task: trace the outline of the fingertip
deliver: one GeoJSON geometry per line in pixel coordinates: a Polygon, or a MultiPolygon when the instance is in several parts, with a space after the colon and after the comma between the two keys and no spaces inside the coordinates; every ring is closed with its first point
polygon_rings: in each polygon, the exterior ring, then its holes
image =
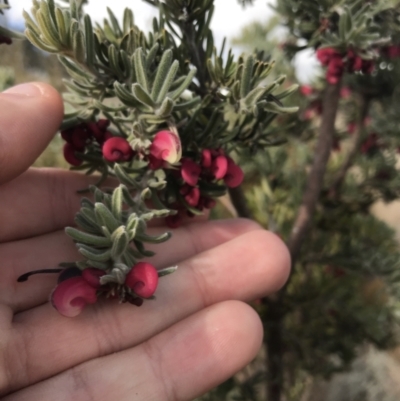
{"type": "Polygon", "coordinates": [[[64,110],[62,98],[58,92],[48,84],[39,82],[18,85],[0,93],[0,183],[11,179],[22,173],[32,164],[45,148],[54,136],[62,121],[64,110]]]}

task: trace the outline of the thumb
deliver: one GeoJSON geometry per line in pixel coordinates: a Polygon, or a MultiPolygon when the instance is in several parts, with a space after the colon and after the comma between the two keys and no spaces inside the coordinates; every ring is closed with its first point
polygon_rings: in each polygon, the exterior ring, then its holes
{"type": "Polygon", "coordinates": [[[48,84],[40,83],[29,83],[13,87],[0,94],[0,184],[10,180],[25,171],[38,157],[52,139],[62,120],[63,114],[63,102],[58,92],[48,84]]]}

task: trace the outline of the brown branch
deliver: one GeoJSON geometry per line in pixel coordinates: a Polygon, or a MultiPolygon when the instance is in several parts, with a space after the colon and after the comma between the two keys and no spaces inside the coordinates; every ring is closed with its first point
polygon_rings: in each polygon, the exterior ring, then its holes
{"type": "Polygon", "coordinates": [[[365,119],[368,114],[370,103],[370,97],[362,96],[360,100],[360,114],[358,119],[356,132],[354,133],[353,142],[351,147],[349,151],[330,188],[329,193],[333,198],[337,197],[345,178],[348,171],[352,165],[361,145],[364,136],[363,136],[365,121],[365,119]]]}
{"type": "Polygon", "coordinates": [[[292,257],[292,264],[296,260],[309,229],[313,214],[317,204],[323,184],[324,177],[332,146],[335,130],[335,123],[340,95],[341,81],[334,85],[328,85],[323,96],[323,102],[322,121],[320,126],[318,139],[316,145],[314,161],[307,179],[306,188],[303,197],[302,203],[299,208],[288,243],[289,250],[292,257]]]}
{"type": "Polygon", "coordinates": [[[229,193],[231,201],[236,211],[238,216],[244,218],[253,219],[253,216],[248,206],[247,201],[244,194],[242,186],[237,187],[229,189],[229,193]]]}

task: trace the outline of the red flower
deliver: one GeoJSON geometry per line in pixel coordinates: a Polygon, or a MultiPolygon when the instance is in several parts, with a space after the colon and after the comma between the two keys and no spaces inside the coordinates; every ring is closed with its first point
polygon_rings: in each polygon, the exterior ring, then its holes
{"type": "Polygon", "coordinates": [[[75,153],[76,149],[70,144],[69,143],[65,143],[63,148],[63,152],[65,160],[70,164],[74,166],[78,166],[82,164],[82,160],[76,157],[75,153]]]}
{"type": "Polygon", "coordinates": [[[148,298],[152,296],[156,290],[158,283],[158,272],[154,266],[148,263],[144,262],[140,262],[133,266],[130,272],[126,275],[125,285],[131,289],[139,296],[144,298],[148,298]]]}
{"type": "Polygon", "coordinates": [[[307,85],[302,85],[300,88],[300,93],[305,96],[310,96],[314,91],[314,90],[311,86],[307,85]]]}
{"type": "Polygon", "coordinates": [[[97,289],[100,288],[101,284],[100,283],[100,279],[105,273],[103,270],[95,268],[87,268],[82,271],[82,276],[88,284],[97,289]]]}
{"type": "Polygon", "coordinates": [[[75,317],[82,311],[86,304],[94,304],[97,300],[96,289],[92,286],[82,277],[72,277],[58,284],[53,291],[51,295],[51,302],[54,308],[62,315],[68,317],[75,317]]]}
{"type": "Polygon", "coordinates": [[[192,186],[193,186],[197,185],[198,180],[201,173],[201,167],[196,163],[190,159],[184,159],[182,160],[181,171],[181,175],[184,181],[188,184],[192,186]]]}
{"type": "Polygon", "coordinates": [[[228,167],[228,160],[225,156],[221,155],[217,157],[216,157],[212,165],[212,171],[216,179],[221,179],[226,175],[228,167]]]}
{"type": "Polygon", "coordinates": [[[318,59],[321,63],[322,65],[327,66],[330,62],[332,58],[341,58],[341,55],[336,49],[332,48],[320,48],[322,49],[318,49],[316,54],[318,59]]]}
{"type": "Polygon", "coordinates": [[[383,48],[382,51],[383,55],[391,59],[395,58],[400,57],[400,46],[398,45],[393,45],[383,48]]]}
{"type": "Polygon", "coordinates": [[[234,188],[240,185],[242,182],[244,178],[244,174],[241,168],[237,165],[235,163],[231,158],[228,158],[228,166],[227,173],[224,178],[224,180],[225,184],[229,187],[234,188]]]}
{"type": "Polygon", "coordinates": [[[133,151],[128,141],[121,137],[113,137],[106,140],[102,148],[103,156],[108,162],[126,161],[130,160],[133,156],[133,151]]]}
{"type": "Polygon", "coordinates": [[[328,83],[333,84],[333,85],[338,83],[340,79],[344,72],[344,63],[341,57],[335,57],[330,60],[327,71],[327,79],[328,83]]]}
{"type": "Polygon", "coordinates": [[[210,149],[203,149],[202,152],[202,156],[201,163],[202,167],[207,168],[211,167],[212,163],[212,153],[210,149]]]}
{"type": "Polygon", "coordinates": [[[185,197],[186,202],[187,202],[190,206],[195,207],[198,205],[200,198],[200,192],[199,188],[192,188],[188,194],[185,197]]]}
{"type": "Polygon", "coordinates": [[[177,163],[181,159],[182,153],[182,149],[180,139],[177,135],[172,132],[168,131],[161,131],[156,134],[150,147],[150,154],[154,157],[158,159],[163,160],[171,164],[177,163]]]}

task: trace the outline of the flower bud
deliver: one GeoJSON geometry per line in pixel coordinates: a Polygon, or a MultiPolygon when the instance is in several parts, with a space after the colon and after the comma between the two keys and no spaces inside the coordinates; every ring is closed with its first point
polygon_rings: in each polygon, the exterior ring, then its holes
{"type": "Polygon", "coordinates": [[[201,171],[201,167],[196,163],[190,159],[183,159],[182,162],[181,171],[181,175],[184,181],[188,184],[192,186],[198,185],[197,184],[201,171]]]}
{"type": "Polygon", "coordinates": [[[216,157],[214,161],[213,160],[212,171],[216,179],[221,179],[226,175],[228,167],[228,160],[225,156],[219,155],[221,156],[216,157]]]}
{"type": "Polygon", "coordinates": [[[332,48],[321,48],[323,49],[318,49],[316,54],[319,61],[320,61],[322,65],[327,66],[330,62],[332,58],[340,56],[340,54],[336,49],[332,48]]]}
{"type": "Polygon", "coordinates": [[[82,164],[82,160],[78,159],[75,154],[75,149],[72,144],[66,143],[63,148],[63,152],[65,160],[70,164],[74,166],[78,166],[82,164]]]}
{"type": "Polygon", "coordinates": [[[228,168],[227,173],[224,178],[224,181],[227,186],[231,188],[235,188],[241,184],[244,178],[244,174],[241,168],[230,158],[228,158],[228,168]]]}
{"type": "Polygon", "coordinates": [[[100,283],[100,279],[105,273],[103,270],[95,268],[87,268],[82,271],[82,276],[88,284],[97,289],[100,288],[101,284],[100,283]]]}
{"type": "Polygon", "coordinates": [[[155,267],[149,263],[144,262],[140,262],[133,266],[130,272],[126,275],[125,285],[131,289],[139,296],[144,298],[148,298],[152,296],[156,290],[158,283],[158,273],[155,267]]]}
{"type": "Polygon", "coordinates": [[[89,285],[83,277],[72,277],[58,284],[53,291],[50,298],[53,306],[61,315],[68,317],[74,317],[81,313],[86,304],[94,304],[97,300],[96,290],[93,286],[89,285]]]}
{"type": "Polygon", "coordinates": [[[111,137],[105,141],[102,148],[103,156],[106,160],[110,162],[127,161],[131,159],[133,155],[133,151],[128,141],[121,137],[111,137]]]}
{"type": "Polygon", "coordinates": [[[168,216],[165,219],[165,224],[170,228],[174,229],[180,227],[180,226],[182,222],[182,217],[178,212],[177,214],[168,216]]]}
{"type": "Polygon", "coordinates": [[[188,204],[193,207],[195,207],[198,205],[200,198],[200,192],[199,188],[192,188],[190,192],[185,196],[185,199],[188,204]]]}
{"type": "Polygon", "coordinates": [[[150,147],[150,154],[154,157],[158,159],[163,160],[171,164],[177,163],[181,159],[182,153],[182,149],[180,139],[177,135],[170,131],[161,131],[156,134],[150,147]]]}
{"type": "Polygon", "coordinates": [[[210,149],[203,149],[202,151],[201,166],[205,168],[207,168],[211,167],[212,163],[212,154],[210,149]]]}

